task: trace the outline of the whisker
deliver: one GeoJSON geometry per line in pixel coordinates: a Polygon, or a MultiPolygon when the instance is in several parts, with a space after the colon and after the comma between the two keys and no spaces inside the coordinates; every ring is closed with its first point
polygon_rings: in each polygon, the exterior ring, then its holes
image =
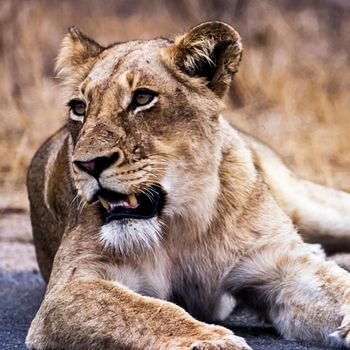
{"type": "Polygon", "coordinates": [[[73,206],[73,204],[79,197],[79,195],[77,191],[76,193],[72,199],[71,204],[70,202],[70,206],[73,206]]]}
{"type": "Polygon", "coordinates": [[[143,194],[145,194],[150,201],[151,202],[153,203],[153,199],[151,195],[148,193],[147,189],[146,188],[144,191],[143,189],[143,194]]]}

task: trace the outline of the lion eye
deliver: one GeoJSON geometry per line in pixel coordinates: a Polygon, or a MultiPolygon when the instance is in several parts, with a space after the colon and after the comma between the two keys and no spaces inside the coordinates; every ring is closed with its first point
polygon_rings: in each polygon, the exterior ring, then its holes
{"type": "Polygon", "coordinates": [[[74,105],[74,107],[72,109],[73,113],[79,116],[81,116],[85,114],[85,105],[81,103],[74,105]]]}
{"type": "Polygon", "coordinates": [[[135,109],[138,107],[147,105],[153,101],[156,96],[156,93],[147,89],[141,89],[134,91],[132,100],[131,105],[132,108],[135,109]]]}
{"type": "Polygon", "coordinates": [[[139,105],[144,105],[150,102],[153,98],[154,97],[150,94],[144,93],[139,93],[135,98],[135,102],[139,105]]]}
{"type": "Polygon", "coordinates": [[[70,115],[71,119],[78,121],[83,121],[83,119],[85,115],[86,109],[86,105],[83,101],[75,99],[69,101],[68,105],[70,108],[70,115]]]}

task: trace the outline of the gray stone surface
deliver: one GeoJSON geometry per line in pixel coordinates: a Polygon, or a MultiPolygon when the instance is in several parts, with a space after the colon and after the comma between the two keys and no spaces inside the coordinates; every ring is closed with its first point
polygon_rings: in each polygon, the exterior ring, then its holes
{"type": "Polygon", "coordinates": [[[43,280],[37,271],[17,272],[0,271],[0,350],[26,349],[24,343],[25,337],[31,321],[35,314],[40,304],[45,289],[43,280]]]}

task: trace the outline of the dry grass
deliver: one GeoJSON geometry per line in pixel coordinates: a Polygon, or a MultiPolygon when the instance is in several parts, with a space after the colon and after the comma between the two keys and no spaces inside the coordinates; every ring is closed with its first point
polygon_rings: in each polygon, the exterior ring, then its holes
{"type": "Polygon", "coordinates": [[[232,24],[237,28],[243,37],[245,48],[244,60],[228,100],[229,111],[226,113],[235,124],[257,136],[274,147],[297,172],[310,179],[350,191],[350,139],[349,135],[350,125],[350,54],[350,7],[348,2],[339,0],[312,1],[272,0],[261,1],[247,0],[216,1],[186,0],[170,2],[126,0],[121,1],[19,1],[3,0],[0,4],[0,175],[0,185],[11,190],[23,183],[27,166],[34,152],[46,137],[63,123],[63,105],[59,93],[59,83],[53,76],[54,59],[67,27],[73,24],[102,44],[107,44],[114,41],[159,36],[172,36],[199,22],[210,19],[220,19],[232,24]]]}

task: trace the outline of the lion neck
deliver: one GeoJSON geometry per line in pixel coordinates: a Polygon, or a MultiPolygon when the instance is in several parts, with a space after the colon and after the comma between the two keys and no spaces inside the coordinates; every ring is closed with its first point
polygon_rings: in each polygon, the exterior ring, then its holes
{"type": "Polygon", "coordinates": [[[168,236],[176,240],[182,239],[185,244],[195,243],[204,239],[206,235],[212,235],[215,230],[215,235],[226,233],[228,227],[233,227],[237,219],[247,206],[256,186],[259,176],[254,166],[251,153],[238,131],[231,127],[229,123],[221,116],[219,118],[220,132],[219,143],[220,145],[218,154],[213,153],[217,158],[216,172],[203,173],[192,180],[192,190],[191,195],[192,201],[188,201],[189,205],[184,206],[173,215],[171,217],[167,225],[168,236]]]}

